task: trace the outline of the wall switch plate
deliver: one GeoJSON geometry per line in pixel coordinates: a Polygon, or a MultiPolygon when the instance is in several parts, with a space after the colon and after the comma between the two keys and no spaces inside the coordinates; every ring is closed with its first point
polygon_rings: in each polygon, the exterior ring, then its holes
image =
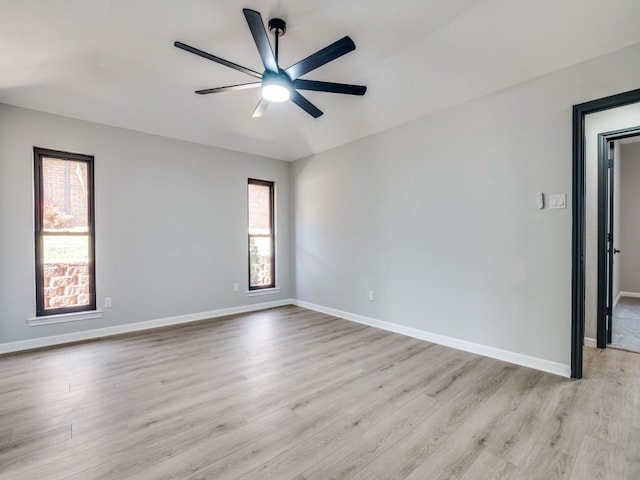
{"type": "Polygon", "coordinates": [[[374,301],[375,299],[374,291],[372,290],[370,290],[368,296],[370,301],[374,301]]]}
{"type": "Polygon", "coordinates": [[[543,192],[537,192],[536,197],[536,202],[538,209],[543,209],[544,207],[544,196],[543,192]]]}
{"type": "Polygon", "coordinates": [[[566,208],[567,201],[566,200],[566,194],[553,194],[551,195],[550,196],[550,208],[553,209],[562,209],[566,208]]]}
{"type": "Polygon", "coordinates": [[[112,306],[112,298],[110,297],[105,297],[104,302],[104,308],[111,308],[112,306]]]}

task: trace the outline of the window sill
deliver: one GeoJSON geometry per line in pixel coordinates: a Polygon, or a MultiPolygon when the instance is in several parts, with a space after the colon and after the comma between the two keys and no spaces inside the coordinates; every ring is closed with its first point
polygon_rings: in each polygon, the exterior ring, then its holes
{"type": "Polygon", "coordinates": [[[103,310],[95,310],[93,311],[79,312],[46,316],[34,317],[27,320],[29,326],[35,326],[71,322],[76,321],[97,319],[102,318],[103,310]]]}
{"type": "Polygon", "coordinates": [[[277,288],[272,288],[256,290],[251,290],[247,292],[246,293],[246,297],[250,297],[268,295],[276,294],[281,292],[281,288],[275,287],[277,288]]]}

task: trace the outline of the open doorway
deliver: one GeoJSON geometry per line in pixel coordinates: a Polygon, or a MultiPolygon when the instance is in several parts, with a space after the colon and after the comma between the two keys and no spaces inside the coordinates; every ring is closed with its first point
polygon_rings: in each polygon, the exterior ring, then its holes
{"type": "MultiPolygon", "coordinates": [[[[588,199],[586,193],[589,188],[591,173],[587,170],[592,161],[587,161],[590,139],[594,138],[587,128],[587,117],[593,117],[633,105],[640,106],[640,89],[639,89],[579,104],[573,106],[573,146],[572,151],[573,163],[572,200],[572,302],[571,343],[571,377],[582,378],[583,372],[583,350],[585,343],[585,333],[592,337],[596,337],[597,289],[597,278],[597,269],[587,263],[597,259],[597,227],[591,229],[591,222],[587,222],[592,203],[597,217],[597,200],[588,199]],[[587,250],[593,249],[593,254],[587,250]],[[592,327],[593,334],[589,334],[592,327]]],[[[598,129],[595,133],[639,125],[640,121],[598,129]]],[[[594,148],[594,155],[597,160],[597,148],[594,148]]],[[[594,167],[598,161],[593,161],[594,167]]],[[[592,143],[597,144],[595,138],[592,143]]],[[[593,338],[594,347],[596,342],[593,338]]]]}
{"type": "Polygon", "coordinates": [[[640,183],[640,147],[640,126],[636,126],[598,134],[598,221],[597,338],[598,348],[615,347],[640,352],[640,259],[640,223],[637,216],[640,211],[640,195],[637,187],[640,183]],[[623,244],[627,246],[626,255],[621,255],[623,244]]]}

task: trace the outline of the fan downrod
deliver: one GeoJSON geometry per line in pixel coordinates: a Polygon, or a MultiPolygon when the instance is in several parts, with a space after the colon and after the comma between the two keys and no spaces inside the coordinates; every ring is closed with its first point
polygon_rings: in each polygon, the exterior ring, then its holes
{"type": "Polygon", "coordinates": [[[269,32],[273,34],[276,38],[284,36],[286,32],[286,23],[283,19],[277,18],[273,18],[268,21],[268,26],[269,32]]]}

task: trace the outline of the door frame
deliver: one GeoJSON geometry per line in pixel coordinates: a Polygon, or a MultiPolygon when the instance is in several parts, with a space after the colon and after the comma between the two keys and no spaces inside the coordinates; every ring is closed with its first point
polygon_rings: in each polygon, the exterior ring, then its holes
{"type": "Polygon", "coordinates": [[[571,355],[571,377],[577,379],[582,378],[583,370],[583,355],[585,320],[585,247],[586,243],[585,226],[586,221],[585,212],[585,142],[585,119],[586,115],[640,102],[640,89],[634,90],[578,104],[573,106],[572,137],[572,296],[571,355]]]}
{"type": "Polygon", "coordinates": [[[607,302],[607,268],[609,243],[607,237],[608,224],[609,220],[607,173],[609,152],[609,142],[640,135],[640,125],[635,127],[627,128],[598,134],[598,234],[597,284],[597,348],[605,348],[610,341],[610,333],[607,328],[607,314],[611,315],[607,310],[609,306],[607,302]]]}

